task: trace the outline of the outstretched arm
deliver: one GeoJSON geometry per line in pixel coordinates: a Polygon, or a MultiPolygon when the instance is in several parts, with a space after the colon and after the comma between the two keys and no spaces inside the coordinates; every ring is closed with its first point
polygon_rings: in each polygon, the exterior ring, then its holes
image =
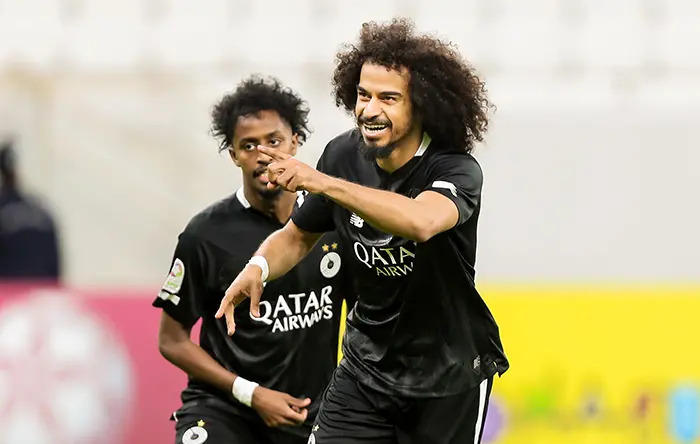
{"type": "Polygon", "coordinates": [[[419,242],[425,242],[434,236],[455,226],[458,221],[458,212],[456,207],[449,199],[438,193],[431,191],[424,191],[414,199],[393,192],[380,190],[371,188],[324,175],[320,188],[320,192],[342,206],[354,212],[368,223],[385,232],[419,242]]]}
{"type": "Polygon", "coordinates": [[[298,228],[291,219],[283,228],[270,235],[260,246],[254,256],[262,256],[266,258],[269,268],[268,280],[272,280],[280,277],[288,272],[302,260],[320,238],[323,233],[310,233],[298,228]]]}
{"type": "Polygon", "coordinates": [[[220,318],[225,315],[229,336],[235,332],[234,308],[248,296],[251,300],[251,312],[254,316],[259,317],[259,304],[262,294],[264,281],[277,278],[285,274],[298,264],[318,240],[322,233],[311,233],[300,229],[290,220],[283,228],[270,235],[259,247],[250,263],[242,270],[227,290],[215,317],[220,318]]]}
{"type": "Polygon", "coordinates": [[[393,192],[375,189],[342,180],[322,173],[290,156],[275,149],[258,146],[258,150],[272,157],[274,161],[268,167],[268,175],[270,179],[269,187],[280,186],[292,192],[301,189],[317,194],[322,194],[358,215],[375,227],[386,232],[419,242],[425,242],[434,236],[455,226],[459,220],[459,210],[450,199],[435,191],[424,191],[414,199],[393,192]]]}

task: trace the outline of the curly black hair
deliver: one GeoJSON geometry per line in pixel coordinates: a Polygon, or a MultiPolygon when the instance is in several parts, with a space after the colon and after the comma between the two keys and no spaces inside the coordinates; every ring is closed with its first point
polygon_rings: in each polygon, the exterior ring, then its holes
{"type": "Polygon", "coordinates": [[[211,134],[219,140],[219,152],[228,149],[232,144],[234,130],[239,117],[252,115],[265,110],[276,111],[282,119],[288,123],[293,134],[297,134],[300,146],[305,142],[310,132],[308,125],[308,117],[309,111],[308,104],[289,88],[284,86],[274,77],[265,78],[255,75],[243,81],[239,84],[234,92],[226,95],[213,107],[211,134]]]}
{"type": "Polygon", "coordinates": [[[476,141],[482,141],[488,126],[488,110],[492,106],[487,97],[485,83],[481,81],[470,64],[460,55],[455,46],[430,35],[416,35],[412,20],[403,18],[396,18],[387,24],[379,24],[375,22],[364,23],[359,36],[359,44],[345,44],[336,55],[336,67],[333,77],[333,91],[336,105],[344,107],[348,112],[353,113],[357,98],[357,88],[363,63],[370,62],[392,69],[407,68],[410,74],[409,91],[415,115],[422,120],[423,128],[438,145],[443,145],[445,149],[459,149],[471,152],[476,141]]]}

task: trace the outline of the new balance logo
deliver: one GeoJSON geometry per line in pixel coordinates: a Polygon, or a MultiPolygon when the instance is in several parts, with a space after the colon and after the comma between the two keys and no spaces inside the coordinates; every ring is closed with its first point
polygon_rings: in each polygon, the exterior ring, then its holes
{"type": "Polygon", "coordinates": [[[352,213],[350,217],[350,223],[355,226],[359,228],[362,228],[364,224],[364,220],[356,214],[352,213]]]}

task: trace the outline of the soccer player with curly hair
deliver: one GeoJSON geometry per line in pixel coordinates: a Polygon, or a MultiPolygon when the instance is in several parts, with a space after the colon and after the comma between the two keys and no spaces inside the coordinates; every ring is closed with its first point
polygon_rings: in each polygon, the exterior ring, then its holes
{"type": "Polygon", "coordinates": [[[483,82],[453,46],[434,37],[416,33],[411,22],[397,19],[387,24],[370,23],[363,25],[357,44],[345,46],[338,55],[333,81],[336,103],[355,116],[357,127],[334,138],[326,147],[315,169],[269,147],[258,147],[258,151],[269,154],[275,161],[268,166],[270,185],[311,193],[286,227],[268,238],[228,289],[216,316],[226,316],[230,335],[235,331],[234,308],[249,297],[251,315],[260,316],[258,300],[264,282],[275,282],[312,249],[321,234],[336,229],[349,248],[341,261],[352,270],[358,301],[349,313],[343,346],[344,356],[328,387],[309,442],[320,444],[351,443],[479,443],[494,376],[505,372],[509,365],[503,352],[497,324],[474,284],[477,228],[481,204],[482,171],[471,152],[487,131],[489,103],[483,82]]]}
{"type": "Polygon", "coordinates": [[[162,309],[158,348],[164,357],[189,375],[189,383],[181,394],[182,405],[174,414],[177,444],[222,443],[249,444],[305,444],[325,388],[338,363],[338,339],[342,302],[341,264],[337,259],[344,245],[333,232],[302,261],[283,277],[267,285],[261,301],[262,315],[254,320],[242,309],[235,320],[241,327],[242,333],[233,337],[226,335],[226,324],[213,316],[232,276],[241,271],[260,243],[289,220],[295,206],[303,205],[304,195],[269,186],[268,167],[273,158],[255,149],[259,144],[292,157],[308,135],[306,102],[275,79],[252,77],[243,81],[234,92],[223,97],[212,111],[212,133],[219,141],[220,151],[226,151],[242,173],[244,185],[231,195],[211,205],[193,217],[179,237],[167,278],[153,305],[162,309]],[[191,327],[201,318],[202,325],[198,344],[190,340],[191,327]]]}

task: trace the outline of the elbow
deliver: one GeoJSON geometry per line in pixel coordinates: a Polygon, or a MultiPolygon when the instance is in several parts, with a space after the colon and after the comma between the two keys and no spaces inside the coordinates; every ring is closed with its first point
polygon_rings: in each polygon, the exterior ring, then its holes
{"type": "Polygon", "coordinates": [[[411,235],[411,240],[412,240],[418,243],[422,243],[426,242],[432,238],[433,234],[429,231],[425,230],[423,230],[416,232],[412,237],[411,235]]]}
{"type": "Polygon", "coordinates": [[[159,339],[158,344],[158,348],[159,352],[164,358],[168,359],[170,349],[168,345],[168,342],[164,341],[160,338],[159,339]]]}
{"type": "Polygon", "coordinates": [[[161,355],[168,360],[172,362],[173,358],[178,354],[180,349],[189,341],[189,329],[184,328],[179,322],[170,317],[167,313],[163,312],[161,316],[161,323],[159,328],[157,337],[158,349],[161,355]]]}
{"type": "Polygon", "coordinates": [[[427,219],[419,222],[417,221],[413,228],[411,235],[409,236],[411,240],[419,243],[423,243],[428,241],[438,233],[438,225],[435,220],[427,219]]]}
{"type": "Polygon", "coordinates": [[[450,229],[457,225],[459,217],[456,207],[452,206],[450,211],[442,211],[438,208],[423,208],[419,216],[412,219],[412,227],[411,240],[420,243],[426,242],[437,235],[450,229]]]}
{"type": "Polygon", "coordinates": [[[166,360],[170,361],[172,357],[175,343],[171,338],[161,335],[158,339],[158,349],[160,353],[166,360]]]}

